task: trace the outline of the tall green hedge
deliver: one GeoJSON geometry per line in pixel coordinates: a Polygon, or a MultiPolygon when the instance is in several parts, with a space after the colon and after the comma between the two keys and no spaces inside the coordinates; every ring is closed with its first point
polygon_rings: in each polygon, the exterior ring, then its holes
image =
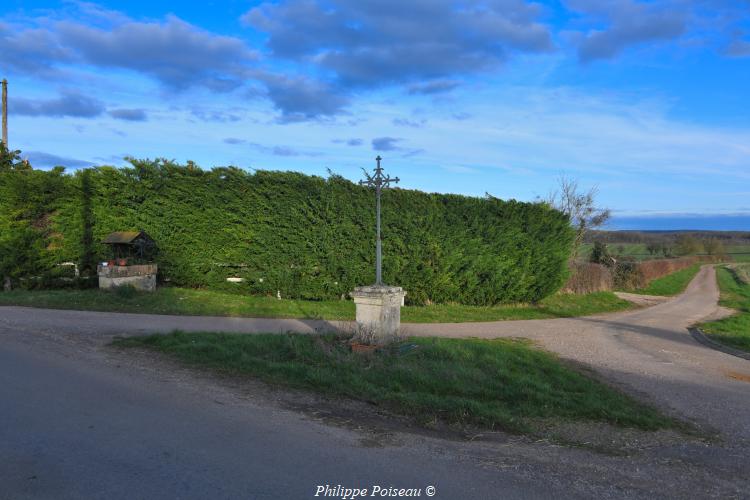
{"type": "MultiPolygon", "coordinates": [[[[43,252],[32,259],[37,267],[64,261],[79,261],[86,267],[92,258],[104,259],[107,250],[98,243],[111,231],[143,229],[158,242],[161,276],[175,285],[225,287],[228,276],[246,278],[242,285],[231,285],[251,293],[310,299],[336,299],[356,287],[374,281],[374,192],[334,175],[327,179],[290,172],[258,171],[252,174],[234,167],[203,170],[192,163],[180,165],[167,161],[133,161],[130,168],[99,167],[66,175],[58,171],[44,172],[10,168],[0,171],[0,249],[36,230],[43,252]]],[[[392,189],[383,193],[383,222],[384,282],[401,285],[408,291],[407,302],[416,304],[453,302],[478,305],[536,301],[558,290],[564,282],[573,235],[567,217],[543,204],[392,189]]]]}

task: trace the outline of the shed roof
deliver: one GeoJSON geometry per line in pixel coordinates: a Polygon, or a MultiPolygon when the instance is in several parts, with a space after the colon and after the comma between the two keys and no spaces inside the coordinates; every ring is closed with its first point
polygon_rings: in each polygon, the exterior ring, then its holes
{"type": "Polygon", "coordinates": [[[130,244],[142,235],[148,237],[143,231],[122,231],[120,232],[114,232],[108,235],[103,241],[104,244],[130,244]]]}

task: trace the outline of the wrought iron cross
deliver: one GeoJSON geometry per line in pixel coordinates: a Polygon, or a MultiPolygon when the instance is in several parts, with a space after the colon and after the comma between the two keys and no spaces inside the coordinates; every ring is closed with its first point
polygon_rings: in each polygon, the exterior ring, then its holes
{"type": "Polygon", "coordinates": [[[376,230],[377,234],[376,245],[376,285],[382,285],[382,262],[381,227],[381,195],[382,189],[390,187],[390,183],[399,183],[399,177],[393,178],[383,175],[383,170],[380,163],[382,159],[379,155],[376,158],[377,165],[374,171],[374,175],[369,174],[365,169],[362,169],[367,179],[359,182],[361,186],[374,187],[376,191],[376,230]]]}

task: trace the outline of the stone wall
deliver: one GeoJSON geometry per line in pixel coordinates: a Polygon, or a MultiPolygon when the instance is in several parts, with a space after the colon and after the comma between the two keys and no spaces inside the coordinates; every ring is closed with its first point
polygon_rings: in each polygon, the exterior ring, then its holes
{"type": "Polygon", "coordinates": [[[150,292],[156,290],[156,279],[158,268],[156,264],[149,264],[145,265],[119,266],[98,266],[97,271],[99,279],[99,289],[109,289],[121,286],[132,286],[138,290],[150,292]]]}

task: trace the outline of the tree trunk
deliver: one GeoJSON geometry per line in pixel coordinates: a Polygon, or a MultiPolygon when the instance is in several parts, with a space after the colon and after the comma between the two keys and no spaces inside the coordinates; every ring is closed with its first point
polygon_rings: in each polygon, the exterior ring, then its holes
{"type": "Polygon", "coordinates": [[[10,277],[6,276],[4,279],[3,285],[3,289],[5,292],[9,292],[12,290],[12,286],[10,277]]]}

